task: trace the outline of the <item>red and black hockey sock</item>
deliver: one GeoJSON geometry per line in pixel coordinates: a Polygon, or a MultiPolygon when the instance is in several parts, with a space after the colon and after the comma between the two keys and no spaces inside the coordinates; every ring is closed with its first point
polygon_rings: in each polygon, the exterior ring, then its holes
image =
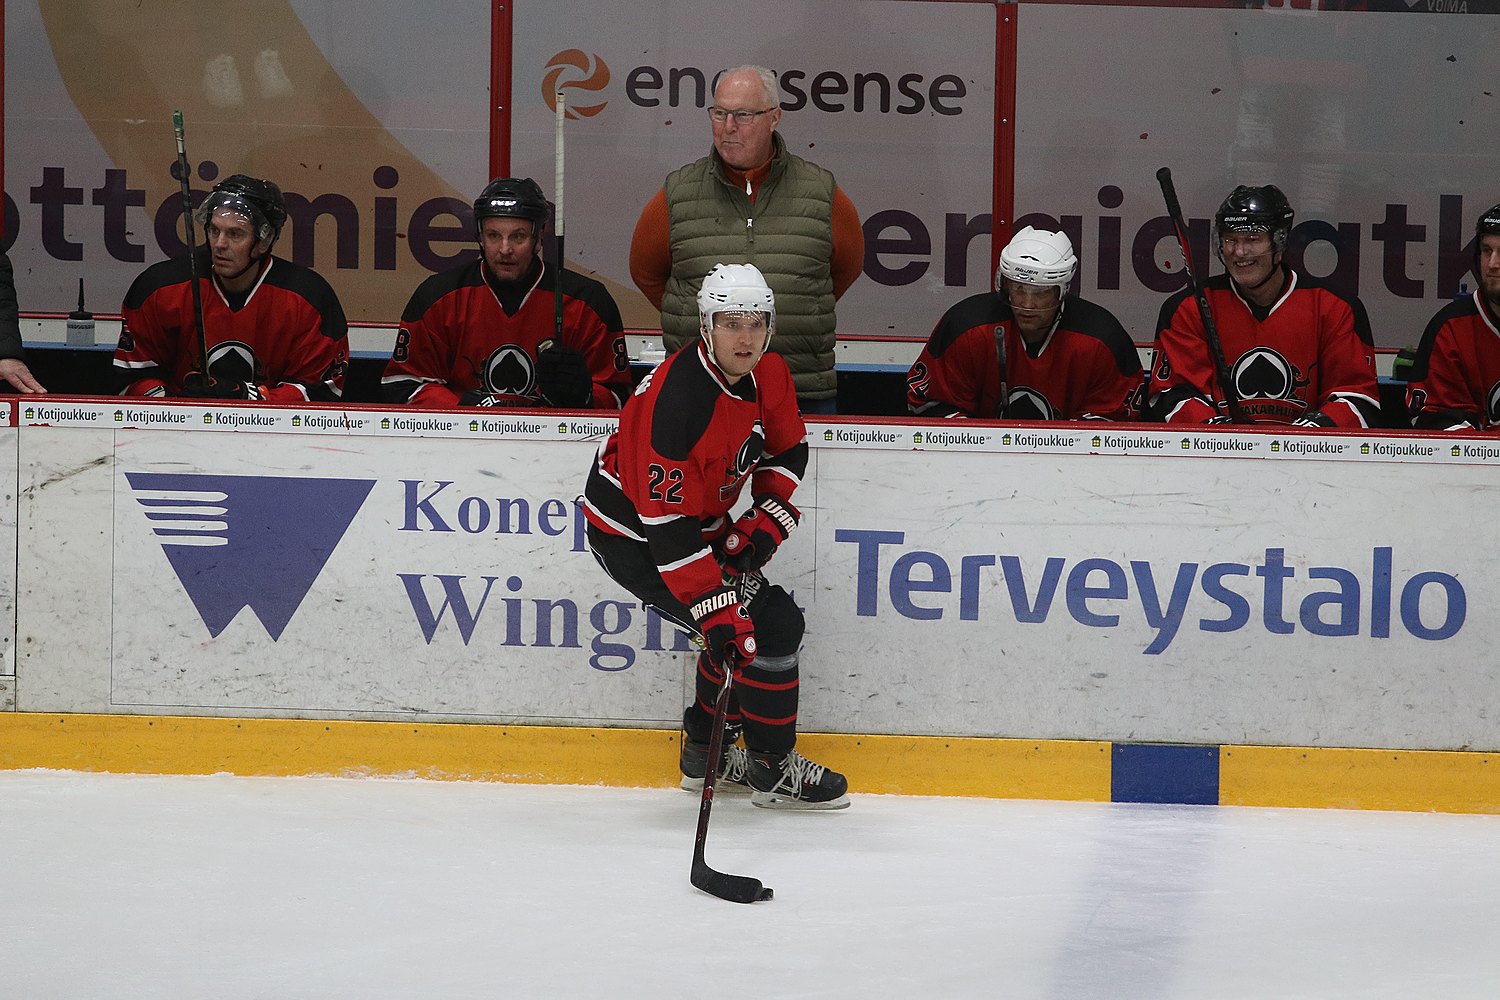
{"type": "Polygon", "coordinates": [[[799,689],[799,673],[796,655],[788,657],[761,657],[743,669],[735,690],[739,693],[744,725],[746,746],[752,750],[778,754],[788,753],[795,744],[799,689]]]}
{"type": "MultiPolygon", "coordinates": [[[[722,673],[710,662],[705,654],[700,653],[697,660],[695,690],[696,698],[684,713],[684,729],[690,739],[700,743],[707,743],[711,735],[714,709],[722,682],[722,673]]],[[[738,686],[731,689],[726,719],[726,729],[734,733],[740,728],[742,720],[738,686]]]]}

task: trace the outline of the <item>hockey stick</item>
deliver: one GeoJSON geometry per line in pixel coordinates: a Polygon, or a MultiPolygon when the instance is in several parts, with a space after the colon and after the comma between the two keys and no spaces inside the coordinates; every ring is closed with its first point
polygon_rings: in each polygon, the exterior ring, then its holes
{"type": "Polygon", "coordinates": [[[724,873],[711,868],[705,860],[704,853],[716,779],[723,751],[725,723],[732,685],[734,663],[723,664],[724,676],[716,702],[712,734],[709,743],[690,879],[693,886],[721,899],[743,904],[773,899],[773,890],[764,886],[760,880],[747,876],[724,873]]]}
{"type": "Polygon", "coordinates": [[[1007,369],[1008,361],[1005,343],[1006,332],[1004,324],[996,324],[994,331],[994,336],[997,352],[1000,381],[1000,391],[997,415],[998,419],[1006,419],[1008,411],[1008,384],[1007,369]]]}
{"type": "Polygon", "coordinates": [[[1201,284],[1194,273],[1187,230],[1169,167],[1162,167],[1155,173],[1162,190],[1168,213],[1176,233],[1184,260],[1184,267],[1204,328],[1205,336],[1217,381],[1223,394],[1231,421],[1235,423],[1251,423],[1242,408],[1233,384],[1217,326],[1201,284]]]}
{"type": "Polygon", "coordinates": [[[199,371],[206,383],[213,384],[208,372],[208,354],[203,306],[196,259],[196,248],[189,176],[189,167],[185,149],[184,120],[180,110],[174,110],[172,117],[175,135],[183,205],[183,212],[189,253],[190,273],[199,359],[199,371]]]}
{"type": "Polygon", "coordinates": [[[554,339],[559,347],[563,342],[563,302],[562,273],[565,268],[564,233],[565,224],[564,201],[564,145],[565,95],[560,89],[556,94],[555,151],[555,176],[554,191],[557,274],[554,283],[554,339]]]}

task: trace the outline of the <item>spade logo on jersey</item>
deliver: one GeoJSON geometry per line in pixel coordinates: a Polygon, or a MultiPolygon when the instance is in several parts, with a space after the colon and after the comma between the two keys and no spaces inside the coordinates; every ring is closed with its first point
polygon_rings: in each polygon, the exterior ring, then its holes
{"type": "Polygon", "coordinates": [[[249,344],[239,341],[226,341],[214,345],[208,353],[208,373],[220,382],[253,384],[259,381],[255,354],[249,344]]]}
{"type": "Polygon", "coordinates": [[[249,606],[274,641],[278,640],[376,483],[372,480],[352,480],[228,475],[125,473],[134,496],[181,583],[212,637],[219,636],[242,609],[249,606]]]}
{"type": "Polygon", "coordinates": [[[1240,400],[1265,399],[1286,400],[1291,398],[1297,390],[1308,385],[1308,380],[1280,353],[1266,347],[1255,347],[1243,354],[1235,363],[1231,372],[1231,379],[1240,400]]]}
{"type": "Polygon", "coordinates": [[[1054,408],[1042,393],[1030,387],[1024,386],[1011,387],[1008,398],[1006,414],[1008,419],[1021,420],[1054,420],[1059,419],[1054,408]]]}
{"type": "Polygon", "coordinates": [[[485,362],[483,380],[486,390],[496,394],[529,397],[535,397],[536,377],[531,355],[516,344],[505,344],[493,351],[485,362]]]}

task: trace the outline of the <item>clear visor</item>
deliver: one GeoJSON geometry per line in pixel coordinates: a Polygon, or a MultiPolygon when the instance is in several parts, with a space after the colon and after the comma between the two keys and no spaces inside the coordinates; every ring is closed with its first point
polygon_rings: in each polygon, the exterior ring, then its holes
{"type": "Polygon", "coordinates": [[[248,228],[260,239],[267,239],[271,236],[269,223],[258,208],[244,198],[235,195],[211,194],[199,208],[196,214],[197,221],[200,227],[206,227],[217,213],[226,212],[243,220],[248,228]]]}
{"type": "Polygon", "coordinates": [[[712,318],[712,326],[716,329],[757,329],[769,326],[765,313],[757,311],[722,311],[715,314],[712,318]]]}
{"type": "Polygon", "coordinates": [[[1013,308],[1027,310],[1045,310],[1055,307],[1062,299],[1062,290],[1059,286],[1050,284],[1036,284],[1005,278],[1002,283],[1007,299],[1013,308]]]}

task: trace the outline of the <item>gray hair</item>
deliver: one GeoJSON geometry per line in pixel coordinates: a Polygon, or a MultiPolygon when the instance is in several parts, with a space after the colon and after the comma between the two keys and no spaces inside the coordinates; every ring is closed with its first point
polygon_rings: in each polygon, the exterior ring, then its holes
{"type": "Polygon", "coordinates": [[[730,74],[745,73],[753,73],[760,79],[769,106],[773,108],[779,108],[781,101],[779,87],[775,73],[767,68],[755,65],[743,65],[728,69],[719,75],[719,81],[730,74]]]}

